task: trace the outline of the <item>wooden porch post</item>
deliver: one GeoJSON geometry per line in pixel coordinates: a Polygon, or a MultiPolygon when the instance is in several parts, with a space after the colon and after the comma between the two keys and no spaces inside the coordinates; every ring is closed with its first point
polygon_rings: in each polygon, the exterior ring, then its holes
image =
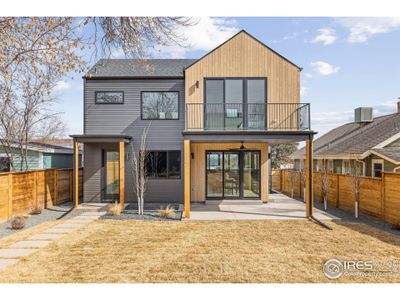
{"type": "Polygon", "coordinates": [[[120,205],[123,209],[124,205],[124,189],[125,169],[124,165],[125,151],[125,145],[124,141],[120,141],[119,144],[119,190],[120,205]]]}
{"type": "Polygon", "coordinates": [[[306,141],[306,165],[305,163],[306,171],[306,217],[308,218],[312,217],[313,211],[313,145],[312,140],[311,138],[306,141]]]}
{"type": "Polygon", "coordinates": [[[76,139],[74,139],[74,164],[73,168],[74,176],[74,196],[75,208],[77,208],[79,204],[79,152],[78,143],[76,139]]]}
{"type": "Polygon", "coordinates": [[[191,173],[190,165],[191,163],[191,157],[190,140],[184,140],[184,202],[185,218],[188,219],[190,218],[190,214],[191,186],[191,179],[190,181],[191,173]]]}

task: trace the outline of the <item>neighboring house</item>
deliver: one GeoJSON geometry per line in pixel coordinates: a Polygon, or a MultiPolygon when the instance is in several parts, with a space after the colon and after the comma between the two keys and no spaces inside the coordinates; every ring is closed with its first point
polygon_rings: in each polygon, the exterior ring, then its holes
{"type": "Polygon", "coordinates": [[[273,144],[306,141],[310,144],[314,133],[310,130],[309,115],[309,105],[300,103],[300,68],[243,30],[221,45],[199,59],[103,59],[97,62],[84,77],[84,134],[71,136],[75,139],[75,147],[80,143],[84,144],[85,165],[83,177],[84,185],[83,202],[110,201],[114,199],[130,202],[136,201],[133,182],[131,158],[132,144],[138,149],[143,129],[150,125],[146,148],[150,151],[147,161],[147,174],[149,178],[145,198],[145,202],[176,202],[185,204],[186,216],[188,217],[191,202],[203,202],[207,199],[250,199],[268,201],[269,146],[273,144]]]}
{"type": "MultiPolygon", "coordinates": [[[[36,142],[32,142],[28,144],[27,151],[27,164],[28,170],[56,168],[72,168],[73,164],[73,149],[70,147],[66,147],[54,145],[46,143],[36,142]]],[[[13,149],[12,160],[12,164],[4,148],[0,146],[0,172],[19,171],[21,170],[21,160],[20,149],[16,147],[11,149],[13,149]]],[[[82,156],[80,153],[79,158],[79,164],[81,165],[82,156]]]]}
{"type": "MultiPolygon", "coordinates": [[[[314,141],[314,170],[319,171],[323,170],[326,164],[328,172],[343,174],[354,174],[357,165],[362,175],[372,177],[381,177],[381,172],[400,172],[400,100],[396,113],[374,118],[372,116],[372,108],[366,108],[364,107],[355,109],[355,121],[338,127],[330,131],[314,141]]],[[[295,169],[300,170],[304,164],[305,148],[296,151],[291,157],[295,162],[295,169]]]]}

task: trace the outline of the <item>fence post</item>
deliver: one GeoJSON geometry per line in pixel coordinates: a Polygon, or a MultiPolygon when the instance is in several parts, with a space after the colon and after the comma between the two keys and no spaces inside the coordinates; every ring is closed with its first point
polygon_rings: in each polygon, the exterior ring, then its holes
{"type": "Polygon", "coordinates": [[[57,176],[58,172],[57,174],[57,169],[54,169],[54,198],[53,205],[57,205],[58,191],[57,176]]]}
{"type": "Polygon", "coordinates": [[[8,218],[9,220],[12,216],[13,212],[12,200],[13,196],[13,174],[11,173],[9,174],[8,175],[8,218]]]}
{"type": "Polygon", "coordinates": [[[72,201],[73,201],[73,170],[69,170],[69,200],[72,201]]]}
{"type": "Polygon", "coordinates": [[[283,180],[283,170],[282,169],[278,172],[280,172],[280,191],[283,192],[282,188],[283,186],[282,182],[283,180]]]}
{"type": "Polygon", "coordinates": [[[339,190],[340,192],[339,185],[339,174],[337,174],[336,177],[336,208],[339,208],[340,204],[339,206],[339,190]]]}
{"type": "Polygon", "coordinates": [[[37,172],[39,171],[35,170],[34,173],[34,192],[33,190],[34,195],[33,196],[35,209],[39,208],[38,207],[37,194],[37,183],[38,185],[37,178],[37,172]]]}
{"type": "Polygon", "coordinates": [[[386,221],[385,214],[385,172],[382,172],[381,183],[381,216],[382,220],[386,221]]]}

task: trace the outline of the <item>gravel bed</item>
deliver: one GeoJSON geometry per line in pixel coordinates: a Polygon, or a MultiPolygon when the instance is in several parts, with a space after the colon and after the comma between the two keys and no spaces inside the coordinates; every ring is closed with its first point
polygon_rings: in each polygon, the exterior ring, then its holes
{"type": "Polygon", "coordinates": [[[53,207],[51,208],[42,210],[42,213],[37,215],[29,215],[29,218],[26,220],[24,229],[16,230],[12,229],[10,225],[10,221],[5,221],[7,222],[0,223],[0,238],[19,232],[23,231],[23,230],[40,224],[47,221],[51,221],[59,219],[65,220],[74,217],[84,212],[81,210],[71,210],[74,206],[72,202],[68,202],[53,207]]]}
{"type": "Polygon", "coordinates": [[[162,207],[166,207],[166,204],[150,203],[144,205],[144,215],[137,215],[137,204],[132,203],[126,206],[124,211],[119,215],[115,216],[108,214],[104,215],[99,218],[102,220],[140,220],[163,221],[179,221],[182,219],[183,211],[183,205],[177,204],[172,204],[169,206],[175,209],[175,215],[167,218],[160,217],[158,211],[162,207]]]}

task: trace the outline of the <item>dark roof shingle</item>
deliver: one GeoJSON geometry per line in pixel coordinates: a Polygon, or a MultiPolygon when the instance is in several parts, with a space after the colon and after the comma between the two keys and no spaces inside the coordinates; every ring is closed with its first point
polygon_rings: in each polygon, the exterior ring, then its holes
{"type": "MultiPolygon", "coordinates": [[[[396,134],[400,133],[400,113],[396,113],[392,114],[374,118],[372,122],[366,123],[356,123],[354,122],[345,124],[330,131],[326,134],[315,140],[314,145],[314,156],[320,156],[339,155],[360,154],[364,153],[384,141],[388,139],[396,134]]],[[[305,154],[305,149],[303,148],[296,151],[292,156],[292,158],[303,158],[305,154]]]]}
{"type": "Polygon", "coordinates": [[[119,77],[183,77],[184,68],[197,60],[195,59],[101,59],[85,74],[84,78],[119,77]]]}

